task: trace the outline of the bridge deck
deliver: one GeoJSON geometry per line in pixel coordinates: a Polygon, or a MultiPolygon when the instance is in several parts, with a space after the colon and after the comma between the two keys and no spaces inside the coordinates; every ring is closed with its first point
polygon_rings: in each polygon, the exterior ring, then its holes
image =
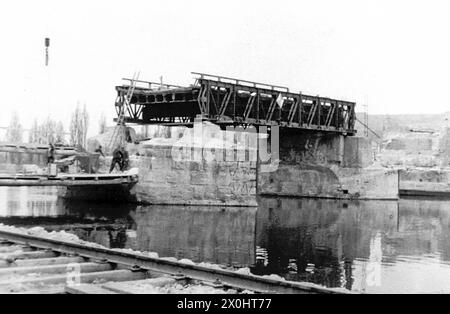
{"type": "Polygon", "coordinates": [[[141,124],[181,125],[192,126],[197,117],[223,126],[232,125],[279,126],[283,128],[291,128],[342,133],[352,135],[356,133],[354,128],[355,118],[355,103],[341,100],[290,92],[288,88],[284,87],[197,73],[193,73],[198,76],[194,85],[184,87],[169,85],[159,85],[149,82],[147,87],[136,87],[130,101],[126,98],[130,85],[116,86],[117,94],[116,108],[118,115],[124,110],[126,122],[141,124]]]}

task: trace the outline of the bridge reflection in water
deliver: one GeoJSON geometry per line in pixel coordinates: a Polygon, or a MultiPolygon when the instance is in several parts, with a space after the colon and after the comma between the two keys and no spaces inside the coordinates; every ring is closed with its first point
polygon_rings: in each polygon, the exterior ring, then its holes
{"type": "Polygon", "coordinates": [[[353,202],[326,200],[265,199],[260,201],[257,219],[257,231],[256,240],[259,252],[253,272],[257,274],[277,273],[290,280],[304,280],[321,284],[331,287],[344,287],[350,290],[363,291],[374,293],[450,292],[450,283],[443,279],[450,275],[450,210],[449,203],[444,201],[402,200],[398,202],[375,201],[353,202]]]}
{"type": "Polygon", "coordinates": [[[261,198],[258,208],[185,207],[177,206],[141,206],[118,204],[98,204],[90,202],[68,202],[57,198],[54,188],[0,188],[0,223],[24,226],[43,226],[49,230],[65,230],[76,234],[83,239],[107,246],[157,252],[162,257],[186,258],[195,261],[250,267],[254,274],[278,274],[288,279],[314,282],[330,287],[344,287],[351,290],[371,292],[450,292],[450,228],[450,202],[434,200],[368,201],[353,202],[338,200],[284,199],[261,198]]]}
{"type": "Polygon", "coordinates": [[[186,258],[198,262],[207,262],[227,265],[246,266],[255,262],[255,232],[256,208],[236,208],[204,207],[156,206],[149,207],[139,207],[134,214],[134,219],[136,223],[136,241],[138,249],[157,252],[161,256],[175,257],[179,259],[186,258]]]}
{"type": "Polygon", "coordinates": [[[254,273],[260,274],[279,273],[288,279],[315,282],[331,287],[344,287],[351,290],[356,283],[354,279],[354,265],[357,259],[367,260],[370,255],[371,241],[381,230],[385,233],[395,232],[398,222],[398,202],[348,202],[336,200],[290,199],[261,199],[257,219],[257,246],[265,249],[266,253],[259,256],[257,264],[254,268],[254,273]]]}

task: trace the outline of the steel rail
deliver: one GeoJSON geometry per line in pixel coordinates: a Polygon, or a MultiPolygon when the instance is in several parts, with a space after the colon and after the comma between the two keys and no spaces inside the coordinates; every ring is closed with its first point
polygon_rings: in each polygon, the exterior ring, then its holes
{"type": "Polygon", "coordinates": [[[184,264],[177,261],[172,261],[159,258],[154,258],[133,253],[116,251],[111,249],[91,247],[84,245],[11,232],[0,230],[0,239],[37,248],[52,250],[56,252],[68,254],[75,254],[84,257],[116,264],[120,264],[141,269],[174,275],[183,276],[196,280],[227,286],[264,293],[301,294],[341,294],[352,293],[340,289],[324,288],[314,284],[276,280],[269,278],[238,273],[232,271],[219,269],[213,269],[197,265],[184,264]]]}
{"type": "MultiPolygon", "coordinates": [[[[157,85],[157,86],[170,88],[171,87],[179,88],[183,88],[183,86],[175,85],[171,84],[167,84],[155,82],[140,80],[135,80],[134,81],[138,83],[142,83],[149,84],[149,88],[151,88],[151,85],[157,85]]],[[[133,79],[126,78],[122,78],[122,80],[129,81],[133,81],[133,80],[133,79]]]]}
{"type": "Polygon", "coordinates": [[[234,81],[233,85],[234,84],[237,85],[241,85],[241,83],[249,84],[256,88],[258,86],[263,86],[270,87],[271,90],[278,89],[284,89],[288,92],[289,92],[289,88],[288,87],[270,84],[251,81],[247,80],[228,77],[224,76],[220,76],[212,74],[203,73],[195,72],[191,72],[191,74],[195,75],[200,77],[200,79],[205,79],[205,77],[209,77],[214,79],[212,80],[216,81],[221,82],[221,80],[225,80],[234,81]]]}

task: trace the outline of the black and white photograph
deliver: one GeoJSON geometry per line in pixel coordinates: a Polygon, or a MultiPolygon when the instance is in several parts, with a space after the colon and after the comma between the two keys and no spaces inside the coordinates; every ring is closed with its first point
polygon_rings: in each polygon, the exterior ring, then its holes
{"type": "Polygon", "coordinates": [[[450,294],[450,105],[447,100],[450,68],[450,5],[449,1],[360,0],[278,1],[260,0],[186,1],[20,0],[4,2],[0,11],[0,81],[2,93],[0,104],[0,294],[141,294],[169,297],[167,308],[183,311],[273,310],[281,305],[276,295],[292,295],[450,294]]]}

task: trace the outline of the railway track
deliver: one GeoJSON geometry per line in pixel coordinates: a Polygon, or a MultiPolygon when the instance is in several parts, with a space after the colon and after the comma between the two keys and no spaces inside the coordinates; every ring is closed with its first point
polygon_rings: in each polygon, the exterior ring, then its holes
{"type": "Polygon", "coordinates": [[[324,293],[328,294],[347,293],[342,290],[323,288],[313,284],[276,280],[269,278],[238,273],[230,270],[216,269],[174,261],[170,259],[155,258],[132,252],[127,252],[38,237],[25,234],[0,230],[0,293],[20,293],[59,294],[63,293],[80,294],[127,294],[150,293],[304,293],[311,294],[324,293]]]}

